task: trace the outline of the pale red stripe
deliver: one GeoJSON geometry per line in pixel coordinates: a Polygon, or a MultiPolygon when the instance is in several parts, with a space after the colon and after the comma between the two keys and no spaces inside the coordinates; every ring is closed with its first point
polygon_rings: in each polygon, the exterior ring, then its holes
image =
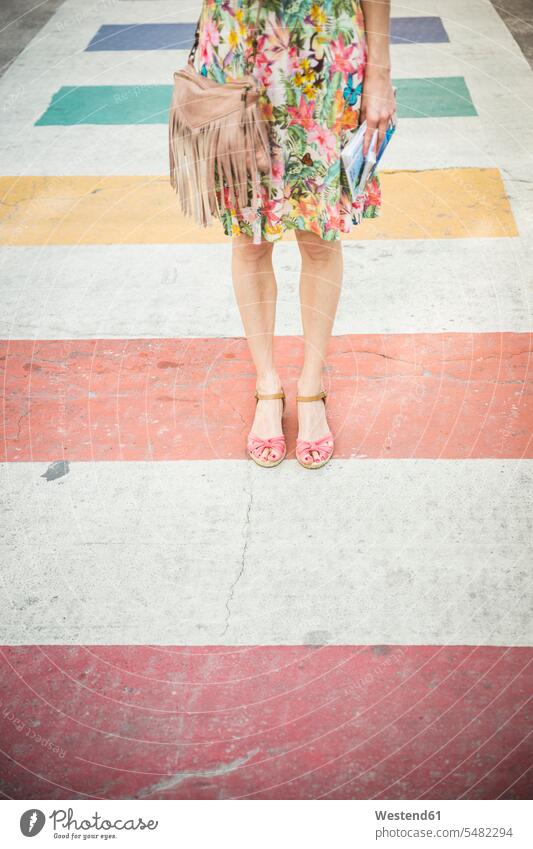
{"type": "MultiPolygon", "coordinates": [[[[185,339],[14,341],[2,342],[2,358],[6,369],[3,454],[5,460],[179,460],[244,458],[245,437],[253,417],[255,375],[244,339],[205,338],[185,339]]],[[[531,334],[495,333],[347,335],[332,338],[324,384],[329,390],[328,415],[336,440],[336,457],[505,458],[531,457],[531,393],[531,334]]],[[[302,359],[301,337],[281,337],[276,340],[276,357],[289,402],[284,424],[292,456],[296,431],[295,384],[302,359]]]]}
{"type": "Polygon", "coordinates": [[[533,648],[450,646],[297,646],[271,647],[31,646],[3,648],[0,658],[3,708],[0,721],[5,756],[0,759],[4,792],[16,798],[140,797],[157,798],[408,798],[528,798],[527,769],[531,762],[529,697],[533,648]]]}

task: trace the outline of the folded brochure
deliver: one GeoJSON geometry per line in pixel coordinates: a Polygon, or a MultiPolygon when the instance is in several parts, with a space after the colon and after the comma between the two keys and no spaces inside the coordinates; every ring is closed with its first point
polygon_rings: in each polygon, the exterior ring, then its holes
{"type": "Polygon", "coordinates": [[[396,128],[396,122],[391,120],[387,129],[379,150],[376,152],[378,129],[373,132],[366,158],[363,154],[363,144],[367,126],[366,121],[363,122],[341,151],[341,158],[352,196],[354,201],[363,193],[368,182],[376,171],[383,154],[396,128]]]}

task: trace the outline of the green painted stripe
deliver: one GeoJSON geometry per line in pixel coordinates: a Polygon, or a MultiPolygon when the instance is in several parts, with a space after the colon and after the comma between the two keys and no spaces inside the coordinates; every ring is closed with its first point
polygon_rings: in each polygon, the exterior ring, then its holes
{"type": "Polygon", "coordinates": [[[456,77],[444,77],[401,79],[394,81],[397,88],[398,116],[410,118],[441,117],[456,117],[475,116],[477,113],[465,81],[462,76],[456,77]]]}
{"type": "Polygon", "coordinates": [[[118,85],[116,86],[63,86],[53,96],[50,105],[41,117],[36,121],[36,125],[56,125],[99,124],[105,125],[162,124],[167,123],[172,90],[172,85],[136,85],[130,86],[118,85]]]}
{"type": "MultiPolygon", "coordinates": [[[[36,121],[36,125],[115,124],[165,124],[168,119],[168,110],[171,98],[172,85],[137,85],[133,86],[65,86],[53,95],[50,105],[41,117],[36,121]]],[[[439,77],[433,78],[396,79],[399,117],[449,117],[472,116],[477,114],[463,77],[439,77]]]]}

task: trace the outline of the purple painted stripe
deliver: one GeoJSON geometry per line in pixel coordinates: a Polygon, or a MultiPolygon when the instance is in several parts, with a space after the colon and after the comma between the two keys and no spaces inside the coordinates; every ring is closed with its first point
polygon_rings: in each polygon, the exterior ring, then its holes
{"type": "MultiPolygon", "coordinates": [[[[158,23],[102,25],[86,47],[86,51],[159,50],[169,49],[173,50],[188,49],[194,38],[196,22],[185,23],[158,23]]],[[[393,44],[449,42],[449,38],[439,17],[433,16],[418,16],[416,17],[394,17],[391,22],[391,40],[393,44]]]]}

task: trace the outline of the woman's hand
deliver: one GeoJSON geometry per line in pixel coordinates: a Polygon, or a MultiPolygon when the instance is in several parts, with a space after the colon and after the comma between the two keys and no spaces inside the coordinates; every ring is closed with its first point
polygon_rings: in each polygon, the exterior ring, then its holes
{"type": "Polygon", "coordinates": [[[387,67],[373,65],[369,62],[366,66],[364,76],[360,115],[360,122],[367,121],[367,127],[364,140],[363,152],[366,157],[372,136],[377,127],[378,131],[376,150],[379,150],[390,121],[396,114],[396,102],[391,79],[390,71],[387,67]]]}

